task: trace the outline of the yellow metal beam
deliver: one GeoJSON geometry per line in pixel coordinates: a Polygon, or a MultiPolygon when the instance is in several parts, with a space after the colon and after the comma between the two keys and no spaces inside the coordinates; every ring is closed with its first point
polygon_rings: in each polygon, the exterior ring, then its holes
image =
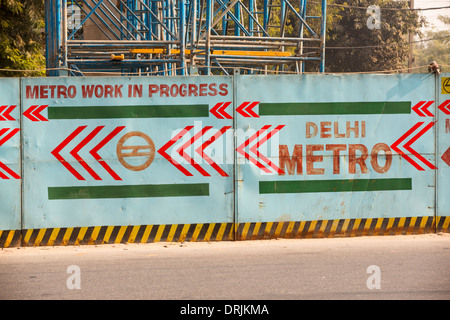
{"type": "MultiPolygon", "coordinates": [[[[271,51],[258,51],[236,50],[213,50],[212,53],[214,55],[221,55],[244,56],[253,56],[274,57],[287,57],[291,56],[291,52],[271,51]]],[[[130,49],[130,52],[134,54],[164,54],[168,50],[160,48],[154,49],[130,49]]],[[[169,54],[179,54],[181,50],[177,49],[171,49],[169,54]]],[[[190,55],[192,50],[186,49],[185,52],[186,55],[190,55]]],[[[205,52],[199,49],[196,53],[201,55],[205,52]]]]}
{"type": "Polygon", "coordinates": [[[291,53],[287,52],[275,51],[257,51],[235,50],[213,50],[212,54],[219,55],[223,55],[244,56],[255,56],[276,57],[284,57],[291,56],[291,53]]]}

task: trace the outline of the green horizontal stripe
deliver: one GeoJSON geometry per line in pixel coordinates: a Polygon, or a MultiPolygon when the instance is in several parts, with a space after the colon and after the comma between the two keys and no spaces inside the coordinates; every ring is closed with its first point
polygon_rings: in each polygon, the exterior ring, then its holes
{"type": "Polygon", "coordinates": [[[288,116],[293,115],[341,115],[374,114],[411,114],[411,103],[406,101],[401,102],[350,102],[308,103],[260,103],[259,108],[259,116],[265,116],[284,115],[288,116]]]}
{"type": "Polygon", "coordinates": [[[48,187],[48,196],[49,200],[88,199],[122,198],[136,198],[159,197],[171,197],[194,196],[209,196],[209,183],[195,183],[193,184],[170,184],[148,185],[129,185],[107,186],[87,186],[79,187],[75,186],[67,187],[48,187]]]}
{"type": "Polygon", "coordinates": [[[76,107],[48,107],[48,119],[60,120],[61,119],[105,119],[128,118],[172,118],[195,117],[209,117],[209,106],[206,104],[200,104],[196,105],[141,105],[119,106],[98,106],[76,107]]]}
{"type": "Polygon", "coordinates": [[[404,190],[412,190],[412,178],[394,178],[392,179],[360,179],[338,180],[321,180],[299,181],[259,181],[259,193],[262,194],[287,193],[312,193],[335,192],[375,191],[404,190]]]}

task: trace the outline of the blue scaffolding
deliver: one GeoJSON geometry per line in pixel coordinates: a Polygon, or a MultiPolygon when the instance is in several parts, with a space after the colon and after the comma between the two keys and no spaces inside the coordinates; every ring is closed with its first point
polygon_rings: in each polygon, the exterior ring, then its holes
{"type": "Polygon", "coordinates": [[[263,74],[270,72],[301,73],[305,71],[305,64],[310,63],[320,72],[324,72],[325,58],[326,0],[310,3],[306,0],[299,0],[294,3],[290,0],[46,0],[47,66],[49,76],[71,75],[76,76],[114,72],[123,75],[182,75],[203,74],[207,75],[236,73],[263,74]]]}

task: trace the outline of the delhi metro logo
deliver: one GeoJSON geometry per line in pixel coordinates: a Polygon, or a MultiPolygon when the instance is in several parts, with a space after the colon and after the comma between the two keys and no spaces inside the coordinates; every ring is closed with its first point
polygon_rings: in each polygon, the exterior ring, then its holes
{"type": "Polygon", "coordinates": [[[117,145],[116,151],[119,162],[126,168],[132,171],[141,171],[149,167],[153,161],[155,157],[155,146],[153,141],[150,137],[143,133],[138,131],[134,131],[126,134],[120,139],[117,145]],[[124,160],[126,159],[137,158],[135,157],[145,159],[145,161],[136,163],[131,164],[129,160],[124,160]],[[135,140],[137,143],[143,140],[144,144],[140,144],[132,145],[128,142],[128,144],[124,145],[128,140],[135,140]],[[129,152],[125,152],[125,150],[130,150],[129,152]]]}

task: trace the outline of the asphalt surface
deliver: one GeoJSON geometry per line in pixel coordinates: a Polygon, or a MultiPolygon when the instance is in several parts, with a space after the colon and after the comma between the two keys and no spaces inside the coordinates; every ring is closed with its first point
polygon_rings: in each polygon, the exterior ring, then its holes
{"type": "Polygon", "coordinates": [[[265,300],[344,299],[348,300],[377,299],[450,299],[450,234],[425,234],[427,235],[320,239],[290,239],[231,242],[128,244],[93,246],[59,247],[12,248],[0,249],[0,299],[30,299],[71,300],[75,299],[176,300],[265,300]]]}

